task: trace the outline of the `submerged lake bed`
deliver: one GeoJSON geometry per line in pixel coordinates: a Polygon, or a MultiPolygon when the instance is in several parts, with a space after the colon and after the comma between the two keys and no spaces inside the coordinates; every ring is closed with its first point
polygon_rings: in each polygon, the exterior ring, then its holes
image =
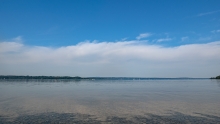
{"type": "Polygon", "coordinates": [[[151,79],[147,80],[16,80],[0,80],[0,123],[80,123],[220,123],[220,80],[200,79],[151,79]]]}

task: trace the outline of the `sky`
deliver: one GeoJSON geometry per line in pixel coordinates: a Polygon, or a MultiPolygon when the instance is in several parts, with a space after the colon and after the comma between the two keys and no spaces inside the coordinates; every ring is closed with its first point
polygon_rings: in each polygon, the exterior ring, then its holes
{"type": "Polygon", "coordinates": [[[207,78],[220,75],[220,1],[218,0],[129,0],[45,0],[0,0],[0,75],[31,75],[66,76],[74,76],[91,77],[95,76],[108,77],[202,77],[207,78]]]}

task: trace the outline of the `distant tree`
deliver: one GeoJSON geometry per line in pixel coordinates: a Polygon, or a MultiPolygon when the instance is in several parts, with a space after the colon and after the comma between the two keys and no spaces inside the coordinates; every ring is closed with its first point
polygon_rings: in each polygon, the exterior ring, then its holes
{"type": "Polygon", "coordinates": [[[81,79],[81,77],[77,76],[73,77],[76,79],[81,79]]]}

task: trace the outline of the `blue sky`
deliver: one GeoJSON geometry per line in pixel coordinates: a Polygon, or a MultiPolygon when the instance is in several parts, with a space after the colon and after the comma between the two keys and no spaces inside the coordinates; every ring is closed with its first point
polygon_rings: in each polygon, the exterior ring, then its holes
{"type": "Polygon", "coordinates": [[[49,52],[55,56],[53,59],[58,60],[62,58],[61,56],[66,56],[63,60],[68,59],[69,64],[63,64],[59,63],[47,68],[48,72],[41,75],[69,75],[72,76],[76,75],[83,76],[138,76],[147,77],[151,76],[158,77],[174,77],[179,76],[200,77],[220,75],[220,71],[214,70],[214,66],[219,67],[220,60],[212,57],[219,54],[220,28],[220,0],[169,0],[165,1],[161,0],[102,0],[67,0],[63,1],[59,0],[0,0],[0,46],[2,50],[0,64],[1,70],[0,74],[25,74],[40,75],[40,71],[35,73],[29,70],[33,70],[32,66],[36,67],[47,64],[51,61],[50,59],[38,58],[42,61],[32,60],[26,56],[32,53],[32,56],[42,56],[40,53],[44,54],[49,52]],[[106,67],[106,63],[92,66],[98,69],[97,73],[93,73],[94,68],[89,69],[91,63],[89,64],[94,59],[98,61],[107,61],[100,53],[106,53],[106,59],[112,57],[112,61],[108,60],[109,67],[124,71],[117,73],[106,67]],[[166,58],[170,58],[169,62],[159,60],[165,56],[160,53],[160,48],[165,49],[164,53],[172,49],[177,53],[181,53],[185,50],[185,54],[171,55],[166,58]],[[190,48],[199,45],[192,52],[197,50],[206,51],[201,56],[199,51],[195,56],[186,56],[189,55],[194,55],[194,53],[187,53],[188,49],[178,49],[186,46],[190,48]],[[201,57],[195,60],[189,60],[189,69],[196,66],[195,73],[187,73],[188,70],[183,68],[187,65],[181,63],[186,63],[184,60],[197,57],[201,57]],[[89,68],[79,73],[68,71],[64,69],[73,68],[82,68],[86,65],[79,65],[86,62],[89,68]],[[102,49],[93,54],[80,54],[76,56],[72,54],[67,56],[65,55],[70,52],[76,53],[81,50],[85,53],[90,53],[98,49],[102,49]],[[125,53],[119,57],[115,54],[107,54],[117,49],[122,53],[123,49],[125,53]],[[154,58],[149,58],[148,54],[144,55],[149,49],[153,49],[150,54],[155,55],[158,60],[154,60],[154,58]],[[55,74],[53,69],[56,66],[65,70],[55,74]],[[175,61],[181,61],[177,67],[168,67],[175,61]],[[210,74],[195,74],[208,69],[210,74]],[[143,70],[138,73],[138,69],[152,69],[152,73],[143,70]],[[206,64],[199,66],[191,63],[201,62],[206,64]],[[172,70],[169,74],[163,75],[162,71],[172,70]],[[132,57],[126,54],[135,52],[139,51],[132,57]],[[65,49],[66,52],[55,53],[61,49],[65,49]],[[14,70],[12,67],[19,65],[21,68],[14,70]],[[179,57],[187,57],[183,60],[178,60],[179,57]],[[124,67],[120,62],[126,63],[128,65],[124,67]],[[206,50],[202,50],[203,46],[208,46],[206,50]],[[7,61],[16,61],[16,64],[10,63],[7,61]],[[25,63],[31,67],[21,66],[25,63]],[[182,70],[176,68],[180,66],[183,67],[182,70]],[[135,57],[142,53],[142,57],[135,57]],[[132,65],[129,60],[135,61],[132,65]],[[72,64],[78,65],[72,68],[72,64]],[[66,49],[71,49],[68,53],[66,49]],[[152,62],[153,65],[147,64],[152,62]],[[180,71],[184,73],[176,73],[180,71]],[[210,44],[215,45],[210,47],[210,44]],[[77,64],[73,62],[80,62],[77,64]]]}
{"type": "Polygon", "coordinates": [[[166,1],[158,0],[153,1],[143,0],[134,1],[134,0],[119,1],[109,0],[96,0],[92,1],[88,0],[77,1],[71,0],[62,1],[58,0],[47,1],[41,0],[23,0],[19,1],[15,0],[0,0],[0,14],[1,18],[0,23],[1,30],[0,38],[4,40],[19,36],[20,36],[24,39],[26,44],[32,45],[55,46],[72,45],[85,40],[112,41],[116,41],[125,38],[131,40],[135,39],[138,34],[148,32],[154,34],[153,36],[148,39],[152,42],[156,39],[169,38],[174,40],[164,43],[167,45],[175,45],[191,43],[198,43],[209,42],[220,38],[219,34],[212,33],[212,31],[220,29],[220,0],[211,0],[207,1],[201,0],[195,1],[188,0],[180,1],[170,0],[166,1]],[[183,43],[181,39],[185,37],[189,37],[183,43]],[[201,40],[203,39],[209,39],[207,40],[201,40]]]}

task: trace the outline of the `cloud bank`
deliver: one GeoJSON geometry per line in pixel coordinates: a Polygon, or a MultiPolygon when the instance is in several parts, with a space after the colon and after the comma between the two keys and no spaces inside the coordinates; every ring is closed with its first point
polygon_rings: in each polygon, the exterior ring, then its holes
{"type": "Polygon", "coordinates": [[[8,41],[0,42],[0,75],[57,75],[81,76],[85,77],[92,76],[112,76],[145,77],[207,77],[219,75],[220,59],[219,55],[220,51],[220,41],[203,44],[191,44],[172,47],[165,47],[158,45],[151,45],[144,43],[139,40],[134,40],[132,41],[104,42],[82,42],[76,45],[59,47],[55,48],[51,47],[35,46],[29,46],[19,42],[13,41],[8,41]]]}

